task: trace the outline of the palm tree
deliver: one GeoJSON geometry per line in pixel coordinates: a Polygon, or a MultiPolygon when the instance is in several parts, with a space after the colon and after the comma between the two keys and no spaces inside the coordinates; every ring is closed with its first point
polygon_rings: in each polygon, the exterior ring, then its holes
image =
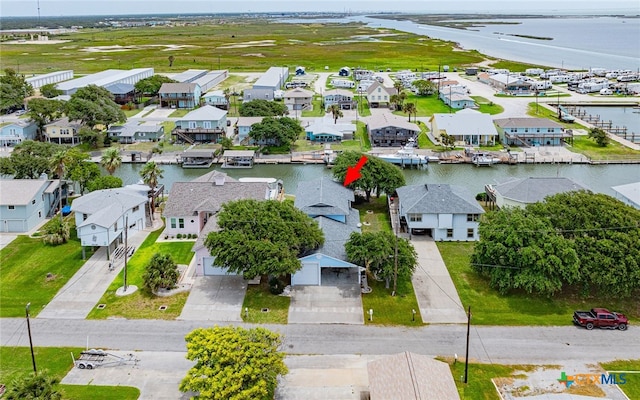
{"type": "Polygon", "coordinates": [[[401,93],[404,87],[401,81],[394,81],[394,85],[393,86],[396,90],[398,94],[401,93]]]}
{"type": "Polygon", "coordinates": [[[50,159],[50,164],[49,166],[52,173],[57,176],[60,182],[59,187],[59,191],[58,208],[60,211],[60,216],[61,222],[63,217],[62,212],[62,192],[63,180],[66,170],[67,165],[71,163],[72,159],[70,155],[66,149],[55,152],[50,159]]]}
{"type": "Polygon", "coordinates": [[[225,98],[226,102],[227,110],[230,111],[230,101],[231,93],[230,88],[227,88],[223,90],[223,94],[225,98]]]}
{"type": "Polygon", "coordinates": [[[403,107],[403,112],[407,113],[409,116],[409,123],[411,120],[411,115],[417,113],[417,111],[416,107],[414,103],[405,103],[403,107]]]}
{"type": "Polygon", "coordinates": [[[43,370],[36,374],[29,374],[21,377],[14,380],[5,394],[3,398],[9,400],[32,399],[40,399],[57,400],[62,398],[62,394],[58,390],[55,384],[59,383],[59,379],[52,376],[47,370],[43,370]]]}
{"type": "Polygon", "coordinates": [[[103,152],[100,163],[102,167],[104,167],[110,175],[113,175],[116,169],[121,166],[122,162],[122,157],[121,157],[117,148],[109,148],[103,152]]]}
{"type": "Polygon", "coordinates": [[[332,104],[328,109],[329,112],[331,113],[334,120],[334,124],[337,124],[337,119],[344,116],[338,104],[332,104]]]}
{"type": "Polygon", "coordinates": [[[163,171],[155,162],[151,161],[147,162],[140,172],[140,176],[142,177],[144,183],[150,187],[151,191],[151,199],[150,203],[151,211],[151,217],[153,221],[155,209],[155,189],[158,185],[158,180],[163,177],[163,171]]]}
{"type": "Polygon", "coordinates": [[[220,141],[221,146],[223,150],[231,149],[233,146],[233,139],[225,136],[220,141]]]}
{"type": "Polygon", "coordinates": [[[389,100],[390,104],[390,106],[392,106],[394,110],[398,109],[398,104],[400,100],[399,96],[396,94],[392,94],[394,95],[391,95],[389,100]]]}

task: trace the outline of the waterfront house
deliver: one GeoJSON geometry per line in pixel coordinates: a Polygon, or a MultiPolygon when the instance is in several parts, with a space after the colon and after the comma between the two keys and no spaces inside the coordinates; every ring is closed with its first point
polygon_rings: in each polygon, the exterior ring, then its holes
{"type": "Polygon", "coordinates": [[[293,111],[311,110],[313,108],[312,103],[313,96],[314,92],[304,89],[300,88],[296,88],[291,90],[286,91],[284,95],[284,102],[290,112],[293,111]]]}
{"type": "Polygon", "coordinates": [[[188,109],[197,107],[200,103],[201,93],[201,87],[196,83],[163,83],[159,91],[160,103],[160,107],[181,108],[188,108],[188,109]]]}
{"type": "Polygon", "coordinates": [[[341,142],[344,138],[344,134],[339,130],[332,124],[318,123],[309,125],[305,128],[306,136],[307,140],[314,142],[324,143],[329,142],[341,142]]]}
{"type": "Polygon", "coordinates": [[[318,222],[320,229],[324,232],[325,243],[311,254],[300,258],[302,268],[291,276],[291,285],[327,285],[360,284],[360,275],[361,267],[347,261],[345,246],[352,232],[360,232],[360,224],[359,211],[352,207],[354,196],[353,191],[327,177],[324,177],[310,181],[300,182],[296,190],[295,207],[304,212],[318,222]]]}
{"type": "Polygon", "coordinates": [[[249,134],[251,130],[252,125],[262,122],[263,117],[238,117],[236,124],[236,131],[238,142],[241,144],[249,144],[250,140],[249,134]]]}
{"type": "Polygon", "coordinates": [[[388,88],[384,86],[380,83],[376,81],[372,84],[366,89],[366,94],[367,100],[371,108],[377,108],[384,105],[384,106],[388,107],[390,103],[391,96],[397,94],[397,90],[394,88],[388,88]]]}
{"type": "Polygon", "coordinates": [[[211,105],[223,110],[229,110],[229,103],[223,91],[221,90],[217,90],[211,92],[205,93],[202,97],[204,104],[211,105]]]}
{"type": "Polygon", "coordinates": [[[37,132],[37,125],[30,120],[19,120],[0,127],[0,147],[14,146],[25,140],[35,140],[37,132]]]}
{"type": "Polygon", "coordinates": [[[558,123],[545,118],[513,118],[497,119],[493,121],[497,127],[501,142],[506,145],[527,146],[561,146],[566,142],[570,142],[573,136],[571,132],[567,132],[562,125],[558,123]]]}
{"type": "Polygon", "coordinates": [[[354,108],[357,104],[354,100],[354,96],[353,92],[343,89],[335,89],[324,92],[323,98],[323,102],[325,110],[335,104],[339,106],[343,110],[349,110],[354,108]]]}
{"type": "Polygon", "coordinates": [[[227,112],[210,105],[205,105],[188,113],[183,117],[176,121],[176,125],[172,133],[176,140],[182,140],[192,144],[197,142],[202,143],[216,143],[226,134],[227,118],[227,112]]]}
{"type": "Polygon", "coordinates": [[[80,139],[78,133],[81,127],[80,121],[69,121],[68,117],[64,117],[45,125],[45,137],[47,141],[62,144],[70,144],[75,145],[80,143],[80,139]]]}
{"type": "Polygon", "coordinates": [[[282,189],[281,184],[272,185],[266,182],[240,182],[218,171],[213,171],[188,182],[175,182],[172,187],[163,212],[166,224],[162,237],[172,238],[179,234],[185,236],[190,234],[199,237],[193,247],[196,260],[196,275],[227,275],[226,269],[215,265],[214,258],[210,254],[204,243],[208,233],[219,229],[216,220],[216,215],[224,203],[243,199],[270,200],[277,199],[282,189]]]}
{"type": "Polygon", "coordinates": [[[144,229],[147,223],[147,205],[149,200],[148,196],[136,189],[124,188],[119,188],[94,191],[75,199],[72,205],[72,210],[75,214],[77,234],[82,246],[95,246],[106,247],[107,254],[111,254],[117,247],[125,241],[125,235],[130,236],[136,232],[144,229]]]}
{"type": "Polygon", "coordinates": [[[527,178],[514,178],[508,179],[496,184],[489,184],[484,187],[489,201],[489,206],[501,208],[506,207],[518,207],[523,208],[530,204],[543,201],[546,197],[565,192],[584,190],[589,190],[576,182],[568,178],[558,177],[531,177],[527,178]]]}
{"type": "Polygon", "coordinates": [[[124,144],[129,144],[137,142],[158,141],[164,136],[164,126],[160,124],[150,122],[142,124],[135,123],[131,123],[123,125],[111,125],[107,131],[107,135],[114,141],[124,144]]]}
{"type": "Polygon", "coordinates": [[[414,123],[408,122],[406,118],[387,113],[377,113],[366,119],[369,138],[372,146],[384,147],[403,146],[411,139],[415,140],[420,132],[420,127],[414,123]]]}
{"type": "Polygon", "coordinates": [[[25,233],[35,228],[54,212],[58,204],[59,186],[59,180],[48,180],[45,175],[45,179],[4,179],[0,180],[0,232],[25,233]]]}
{"type": "Polygon", "coordinates": [[[439,241],[475,241],[479,239],[478,230],[479,216],[485,212],[473,195],[463,187],[449,184],[422,184],[401,187],[396,190],[399,204],[398,213],[402,226],[407,229],[410,234],[418,234],[423,233],[439,241]]]}
{"type": "Polygon", "coordinates": [[[640,210],[640,181],[636,182],[623,185],[613,186],[612,188],[616,193],[615,197],[623,202],[636,208],[640,210]]]}
{"type": "Polygon", "coordinates": [[[435,139],[439,139],[441,133],[445,133],[450,136],[453,136],[458,144],[469,145],[494,145],[498,134],[496,128],[490,115],[482,113],[478,111],[467,108],[454,114],[449,113],[445,114],[434,114],[429,120],[431,127],[430,133],[435,139]]]}

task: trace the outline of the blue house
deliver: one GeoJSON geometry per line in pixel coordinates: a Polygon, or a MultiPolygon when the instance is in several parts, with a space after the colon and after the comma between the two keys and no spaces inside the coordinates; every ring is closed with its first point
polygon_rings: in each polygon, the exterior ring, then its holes
{"type": "Polygon", "coordinates": [[[177,140],[182,140],[192,144],[197,142],[204,143],[216,143],[226,135],[227,117],[227,112],[210,105],[205,105],[197,109],[188,113],[183,117],[176,121],[176,126],[171,135],[175,136],[177,140]]]}
{"type": "Polygon", "coordinates": [[[4,147],[9,146],[14,146],[25,140],[32,140],[36,139],[37,125],[29,120],[19,120],[19,121],[0,127],[0,146],[4,147]]]}
{"type": "Polygon", "coordinates": [[[502,143],[507,145],[528,146],[562,146],[564,142],[569,142],[573,139],[573,134],[564,130],[564,127],[560,124],[545,118],[511,118],[499,119],[493,120],[496,126],[502,143]]]}
{"type": "Polygon", "coordinates": [[[129,144],[137,142],[157,141],[164,136],[164,126],[156,123],[148,123],[140,124],[135,123],[131,124],[119,125],[111,125],[107,131],[108,136],[119,143],[129,144]]]}
{"type": "Polygon", "coordinates": [[[251,139],[250,140],[249,134],[251,130],[252,125],[258,123],[262,122],[263,117],[238,117],[236,125],[236,131],[238,143],[243,144],[249,144],[251,139]]]}
{"type": "Polygon", "coordinates": [[[19,233],[28,232],[36,227],[45,220],[57,205],[57,198],[59,181],[55,181],[44,179],[11,179],[7,180],[0,180],[0,231],[5,232],[12,232],[19,233]]]}
{"type": "Polygon", "coordinates": [[[229,110],[229,103],[226,98],[224,92],[221,90],[217,90],[211,92],[205,93],[202,97],[204,103],[210,105],[211,105],[224,110],[229,110]]]}
{"type": "Polygon", "coordinates": [[[302,182],[298,185],[294,205],[312,218],[316,220],[325,237],[325,243],[312,254],[299,258],[302,268],[291,276],[291,285],[312,285],[317,286],[326,285],[359,285],[361,281],[361,272],[363,268],[347,261],[345,246],[352,232],[360,232],[360,225],[359,211],[351,207],[354,197],[353,191],[349,190],[339,183],[324,177],[311,181],[302,182]]]}
{"type": "Polygon", "coordinates": [[[160,107],[181,108],[195,108],[200,104],[201,92],[200,86],[196,83],[163,83],[159,91],[160,101],[160,107]]]}

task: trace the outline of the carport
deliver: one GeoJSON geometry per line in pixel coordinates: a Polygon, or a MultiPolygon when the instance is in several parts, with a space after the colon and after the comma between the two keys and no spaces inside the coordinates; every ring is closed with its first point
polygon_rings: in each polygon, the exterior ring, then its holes
{"type": "Polygon", "coordinates": [[[360,285],[361,280],[360,271],[363,269],[359,266],[321,253],[315,253],[300,259],[302,266],[300,270],[291,276],[291,286],[301,285],[320,286],[360,285]]]}

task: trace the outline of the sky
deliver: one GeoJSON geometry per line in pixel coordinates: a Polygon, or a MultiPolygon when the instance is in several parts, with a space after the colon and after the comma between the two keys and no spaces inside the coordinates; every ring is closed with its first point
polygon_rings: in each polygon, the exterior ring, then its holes
{"type": "Polygon", "coordinates": [[[165,13],[169,14],[184,13],[279,12],[319,11],[342,12],[346,11],[357,12],[454,13],[486,13],[521,14],[525,13],[548,14],[627,14],[640,15],[640,0],[534,0],[414,0],[410,1],[376,0],[347,0],[343,1],[323,0],[274,1],[270,0],[242,1],[208,0],[210,1],[176,0],[171,1],[163,0],[83,0],[79,1],[57,0],[0,0],[0,16],[38,16],[38,4],[41,16],[98,15],[165,13]]]}

